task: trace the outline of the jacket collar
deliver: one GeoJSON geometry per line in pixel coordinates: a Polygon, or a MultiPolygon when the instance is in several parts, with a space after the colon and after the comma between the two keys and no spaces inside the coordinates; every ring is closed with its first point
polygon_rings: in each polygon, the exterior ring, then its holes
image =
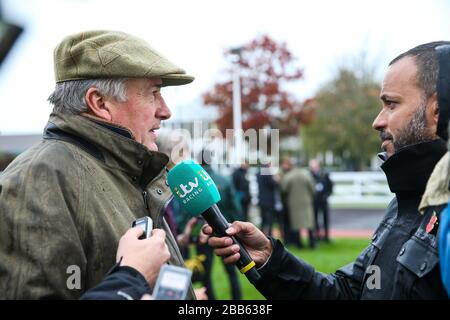
{"type": "Polygon", "coordinates": [[[52,113],[44,132],[44,139],[54,139],[63,140],[76,145],[82,148],[111,168],[117,169],[126,173],[135,184],[139,184],[143,189],[152,180],[157,176],[166,165],[169,159],[165,154],[159,152],[151,151],[143,145],[134,140],[130,131],[117,125],[94,118],[78,115],[73,115],[58,113],[52,113]]]}
{"type": "Polygon", "coordinates": [[[420,213],[424,213],[425,209],[430,206],[437,206],[442,205],[448,203],[450,196],[449,184],[450,178],[450,167],[449,162],[450,158],[450,154],[448,151],[439,161],[436,165],[427,183],[427,186],[419,207],[420,213]]]}
{"type": "Polygon", "coordinates": [[[405,193],[423,194],[427,182],[436,164],[439,160],[446,152],[446,146],[444,140],[439,139],[431,141],[424,142],[408,146],[401,149],[395,153],[382,164],[381,168],[386,174],[390,190],[397,195],[405,193]]]}

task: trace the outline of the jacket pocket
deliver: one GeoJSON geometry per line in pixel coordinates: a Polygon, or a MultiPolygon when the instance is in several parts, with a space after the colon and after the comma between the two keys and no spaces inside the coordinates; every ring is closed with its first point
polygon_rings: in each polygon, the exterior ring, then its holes
{"type": "Polygon", "coordinates": [[[414,274],[416,277],[421,278],[430,272],[439,263],[439,259],[437,250],[431,246],[426,244],[415,236],[407,241],[401,249],[397,257],[397,261],[404,267],[414,274]]]}
{"type": "MultiPolygon", "coordinates": [[[[429,244],[429,241],[425,241],[414,235],[411,239],[406,242],[401,249],[397,257],[398,266],[394,282],[394,289],[392,299],[416,299],[433,298],[434,286],[434,275],[439,265],[439,259],[438,254],[435,248],[429,244]]],[[[432,235],[427,236],[434,237],[432,235]]]]}

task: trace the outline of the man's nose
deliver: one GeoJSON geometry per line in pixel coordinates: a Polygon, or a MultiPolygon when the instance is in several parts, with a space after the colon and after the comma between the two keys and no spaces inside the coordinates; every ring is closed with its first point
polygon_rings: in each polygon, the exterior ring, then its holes
{"type": "Polygon", "coordinates": [[[159,109],[158,107],[157,112],[157,117],[161,119],[162,120],[166,120],[170,118],[172,114],[169,108],[165,102],[165,100],[161,97],[159,109]]]}
{"type": "Polygon", "coordinates": [[[387,127],[387,118],[383,109],[380,112],[374,120],[372,124],[373,129],[380,131],[387,127]]]}

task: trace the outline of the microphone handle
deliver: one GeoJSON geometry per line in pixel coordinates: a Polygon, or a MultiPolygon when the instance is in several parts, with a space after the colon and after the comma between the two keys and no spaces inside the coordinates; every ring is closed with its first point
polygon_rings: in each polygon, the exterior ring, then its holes
{"type": "Polygon", "coordinates": [[[223,215],[215,203],[213,206],[209,208],[201,214],[208,224],[212,227],[213,231],[216,235],[221,237],[226,236],[230,237],[233,241],[233,243],[239,245],[240,249],[240,259],[236,262],[236,266],[237,266],[241,273],[245,274],[249,281],[254,284],[260,279],[260,275],[255,267],[255,263],[247,251],[244,247],[236,237],[227,235],[225,231],[229,227],[229,223],[223,215]]]}

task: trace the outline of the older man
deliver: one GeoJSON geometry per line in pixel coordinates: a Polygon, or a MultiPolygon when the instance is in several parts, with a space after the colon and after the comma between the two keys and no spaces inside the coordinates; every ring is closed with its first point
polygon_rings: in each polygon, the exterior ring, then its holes
{"type": "MultiPolygon", "coordinates": [[[[382,101],[381,111],[373,123],[373,128],[380,132],[384,161],[382,168],[386,174],[390,189],[396,195],[386,210],[386,215],[372,238],[372,242],[354,262],[329,275],[317,272],[308,264],[289,253],[279,241],[269,240],[250,223],[235,222],[228,231],[228,235],[239,235],[244,242],[250,254],[260,268],[261,280],[256,286],[267,298],[286,299],[444,299],[448,298],[440,278],[436,231],[438,227],[436,220],[444,206],[439,206],[421,215],[418,208],[428,180],[435,165],[446,152],[445,142],[437,136],[446,134],[446,128],[438,124],[438,114],[449,106],[439,105],[436,90],[439,68],[436,49],[450,42],[434,42],[418,46],[400,55],[391,62],[383,82],[380,97],[382,101]]],[[[231,245],[227,237],[212,237],[208,242],[216,248],[216,254],[226,257],[225,262],[233,263],[239,258],[238,247],[231,245]]],[[[204,232],[211,235],[211,227],[204,227],[204,232]]]]}
{"type": "MultiPolygon", "coordinates": [[[[194,78],[162,56],[141,39],[121,32],[101,31],[89,31],[66,37],[55,49],[54,60],[56,88],[49,98],[54,107],[44,132],[42,141],[16,158],[0,176],[0,298],[16,299],[55,298],[78,298],[84,292],[98,283],[116,261],[116,251],[119,240],[135,219],[146,215],[152,217],[155,227],[163,229],[167,234],[165,240],[171,255],[169,263],[182,266],[183,261],[173,237],[163,217],[164,208],[171,196],[166,180],[167,155],[157,152],[155,140],[162,121],[170,117],[171,113],[161,94],[161,87],[191,83],[194,78]]],[[[192,289],[188,297],[193,298],[192,289]]]]}

